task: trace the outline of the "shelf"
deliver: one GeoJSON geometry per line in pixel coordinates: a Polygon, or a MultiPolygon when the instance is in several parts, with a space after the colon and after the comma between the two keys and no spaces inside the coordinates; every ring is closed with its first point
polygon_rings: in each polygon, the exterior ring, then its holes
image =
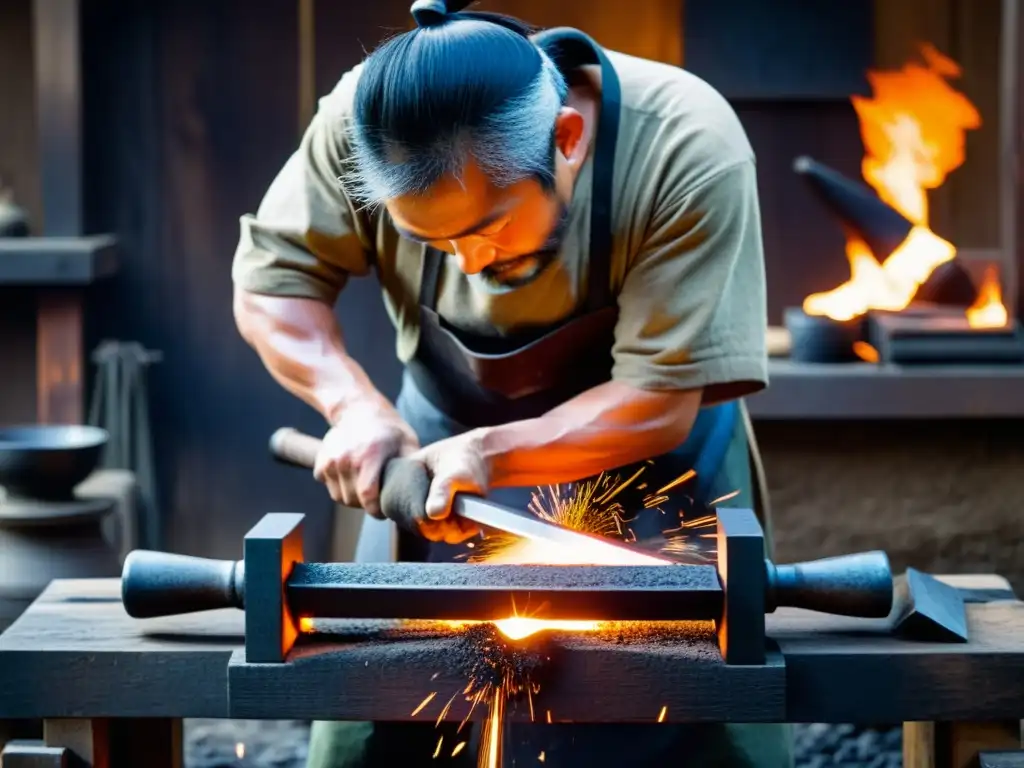
{"type": "Polygon", "coordinates": [[[805,364],[784,360],[772,360],[769,365],[770,384],[766,390],[746,400],[752,419],[777,421],[934,418],[957,419],[1024,418],[1024,365],[946,366],[901,366],[861,363],[839,364],[805,364]]]}
{"type": "Polygon", "coordinates": [[[110,234],[78,237],[52,237],[0,238],[0,286],[24,286],[33,287],[56,286],[85,286],[114,274],[117,268],[117,240],[110,234]]]}

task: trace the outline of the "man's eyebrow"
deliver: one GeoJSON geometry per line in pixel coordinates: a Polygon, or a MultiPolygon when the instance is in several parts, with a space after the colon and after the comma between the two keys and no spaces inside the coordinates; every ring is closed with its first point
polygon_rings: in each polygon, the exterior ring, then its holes
{"type": "Polygon", "coordinates": [[[504,216],[505,211],[497,211],[489,214],[485,217],[472,225],[455,234],[444,236],[428,236],[411,231],[396,224],[394,226],[397,232],[404,237],[410,240],[423,243],[436,241],[449,240],[454,240],[469,236],[488,226],[504,216]]]}

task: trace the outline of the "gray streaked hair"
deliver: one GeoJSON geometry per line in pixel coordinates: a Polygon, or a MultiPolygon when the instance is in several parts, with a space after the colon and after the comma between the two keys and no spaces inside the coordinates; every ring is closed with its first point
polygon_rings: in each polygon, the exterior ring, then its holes
{"type": "Polygon", "coordinates": [[[494,184],[504,187],[529,178],[536,178],[546,189],[554,186],[554,124],[569,91],[565,80],[549,56],[528,38],[529,29],[517,20],[493,14],[459,13],[449,15],[442,24],[412,30],[389,40],[366,59],[356,91],[353,121],[350,128],[352,151],[349,171],[343,179],[351,195],[369,206],[403,195],[424,193],[446,176],[460,177],[471,157],[494,184]]]}

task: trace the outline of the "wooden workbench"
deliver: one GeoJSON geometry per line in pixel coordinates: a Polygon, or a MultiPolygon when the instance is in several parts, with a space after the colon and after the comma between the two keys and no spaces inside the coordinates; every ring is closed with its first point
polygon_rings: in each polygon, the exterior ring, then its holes
{"type": "MultiPolygon", "coordinates": [[[[404,719],[428,693],[461,682],[436,675],[452,652],[443,640],[425,643],[352,638],[323,653],[306,653],[300,660],[283,665],[244,665],[242,613],[234,610],[142,621],[131,620],[121,607],[119,580],[56,581],[0,639],[0,718],[45,718],[48,743],[94,754],[94,764],[118,768],[117,760],[105,763],[98,757],[108,744],[128,755],[126,735],[147,731],[146,751],[165,745],[169,762],[159,762],[147,751],[145,764],[157,768],[179,764],[180,719],[190,717],[404,719]]],[[[725,667],[697,650],[682,651],[673,643],[623,643],[607,637],[575,638],[562,652],[558,674],[573,679],[553,683],[546,705],[560,721],[655,720],[661,706],[667,706],[666,722],[715,720],[813,722],[988,722],[988,737],[974,749],[1020,746],[1015,725],[1024,713],[1024,606],[999,577],[941,577],[962,589],[969,602],[969,644],[916,643],[890,637],[884,621],[852,620],[786,609],[768,616],[768,630],[778,650],[765,667],[725,667]],[[724,694],[712,695],[721,684],[735,703],[757,699],[734,714],[724,694]],[[695,680],[708,695],[694,696],[695,680]]],[[[949,734],[942,727],[913,730],[918,742],[924,733],[949,734]]]]}

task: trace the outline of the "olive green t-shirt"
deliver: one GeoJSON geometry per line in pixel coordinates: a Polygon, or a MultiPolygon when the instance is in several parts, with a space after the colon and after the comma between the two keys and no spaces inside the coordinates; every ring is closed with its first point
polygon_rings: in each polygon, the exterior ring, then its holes
{"type": "MultiPolygon", "coordinates": [[[[705,389],[705,405],[751,394],[767,384],[765,276],[754,155],[738,119],[723,97],[703,81],[682,69],[609,51],[621,82],[622,106],[614,172],[612,290],[619,308],[613,351],[613,379],[651,390],[705,389]]],[[[274,180],[255,214],[241,217],[241,235],[233,266],[235,285],[254,293],[318,299],[334,305],[348,278],[376,272],[397,336],[397,355],[404,363],[414,355],[418,339],[418,298],[426,247],[398,236],[383,205],[365,209],[347,198],[340,180],[347,170],[347,129],[361,66],[356,66],[323,99],[298,148],[274,180]]],[[[565,320],[586,300],[592,156],[577,177],[561,257],[532,283],[499,296],[477,290],[450,257],[431,253],[430,258],[444,258],[437,309],[445,320],[460,330],[504,334],[565,320]]],[[[343,329],[349,337],[367,331],[357,325],[343,329]]]]}

